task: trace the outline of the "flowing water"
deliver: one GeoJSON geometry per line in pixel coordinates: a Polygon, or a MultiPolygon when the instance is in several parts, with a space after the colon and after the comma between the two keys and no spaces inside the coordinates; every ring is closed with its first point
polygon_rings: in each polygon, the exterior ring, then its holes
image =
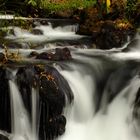
{"type": "MultiPolygon", "coordinates": [[[[75,34],[78,29],[77,25],[69,25],[56,27],[54,28],[50,22],[48,25],[40,25],[40,23],[34,28],[39,30],[43,33],[40,35],[35,35],[28,31],[17,27],[9,27],[10,30],[13,30],[13,34],[8,33],[5,39],[19,44],[20,48],[16,49],[8,49],[11,51],[17,51],[25,57],[32,51],[36,51],[40,52],[47,51],[51,51],[56,48],[68,47],[71,51],[72,56],[72,60],[66,61],[53,62],[53,67],[59,71],[62,76],[66,79],[74,95],[74,100],[71,105],[67,103],[64,112],[67,120],[66,131],[62,136],[55,139],[60,140],[139,140],[140,138],[139,132],[140,128],[139,123],[139,119],[137,119],[133,116],[134,104],[137,93],[140,87],[140,52],[138,51],[139,43],[132,49],[131,48],[127,50],[129,43],[119,49],[106,50],[92,49],[88,37],[82,36],[75,34]]],[[[38,125],[39,115],[38,93],[37,89],[32,88],[32,115],[31,120],[25,107],[16,83],[14,79],[10,79],[9,81],[11,105],[12,127],[12,135],[10,140],[39,140],[38,135],[38,125]]],[[[32,58],[28,61],[33,61],[32,58]]],[[[139,36],[137,36],[138,40],[139,36]]]]}

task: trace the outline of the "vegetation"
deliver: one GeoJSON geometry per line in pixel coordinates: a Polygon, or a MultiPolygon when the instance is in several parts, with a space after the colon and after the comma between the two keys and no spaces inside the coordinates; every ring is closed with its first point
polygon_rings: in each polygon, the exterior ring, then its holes
{"type": "Polygon", "coordinates": [[[49,12],[62,10],[71,9],[83,8],[91,6],[94,4],[95,4],[96,0],[11,0],[0,0],[0,6],[1,10],[0,13],[12,13],[16,14],[27,15],[27,12],[36,13],[41,10],[49,12]]]}
{"type": "Polygon", "coordinates": [[[30,15],[33,16],[40,16],[40,10],[42,13],[42,10],[44,15],[44,12],[46,17],[48,13],[49,13],[65,10],[83,9],[89,7],[93,7],[95,4],[98,8],[98,11],[101,17],[103,13],[108,13],[112,12],[112,8],[114,8],[113,6],[115,5],[117,10],[120,12],[124,14],[122,15],[125,15],[127,19],[132,19],[138,9],[140,4],[140,0],[127,0],[127,2],[126,2],[123,0],[116,0],[118,1],[112,0],[11,0],[0,0],[0,6],[1,10],[0,13],[11,13],[15,15],[19,15],[26,16],[30,15]],[[125,13],[122,12],[126,11],[125,12],[125,13]],[[121,11],[122,10],[124,11],[121,11]]]}
{"type": "Polygon", "coordinates": [[[33,0],[27,0],[27,3],[32,5],[35,6],[39,6],[39,8],[44,9],[53,10],[55,11],[65,9],[71,9],[79,7],[84,7],[82,8],[87,7],[93,5],[93,2],[94,4],[95,0],[56,0],[52,1],[46,0],[35,0],[37,1],[33,0]]]}

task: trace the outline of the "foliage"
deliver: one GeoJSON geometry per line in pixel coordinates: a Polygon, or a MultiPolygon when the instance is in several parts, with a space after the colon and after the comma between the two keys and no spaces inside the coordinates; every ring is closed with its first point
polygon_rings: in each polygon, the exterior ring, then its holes
{"type": "Polygon", "coordinates": [[[22,16],[29,14],[35,11],[40,9],[45,10],[47,10],[49,12],[57,11],[61,10],[72,9],[84,8],[90,6],[91,6],[96,3],[96,0],[11,0],[13,1],[9,0],[0,0],[0,7],[1,9],[0,14],[2,10],[3,11],[6,11],[5,13],[7,13],[7,11],[12,11],[15,14],[24,15],[22,16]],[[28,12],[28,8],[30,9],[28,12]]]}
{"type": "Polygon", "coordinates": [[[110,0],[106,0],[107,13],[111,12],[110,11],[111,0],[110,2],[110,0]]]}
{"type": "Polygon", "coordinates": [[[26,4],[31,5],[35,7],[37,6],[37,1],[35,0],[26,0],[25,3],[28,3],[26,4]]]}
{"type": "Polygon", "coordinates": [[[83,8],[93,5],[95,2],[95,0],[60,0],[62,1],[58,0],[54,2],[49,1],[45,0],[40,0],[40,5],[39,3],[40,8],[49,10],[54,11],[62,10],[66,9],[70,9],[83,8]]]}
{"type": "Polygon", "coordinates": [[[127,0],[127,6],[126,4],[125,14],[128,19],[131,19],[134,15],[135,17],[135,13],[137,9],[138,0],[127,0]]]}

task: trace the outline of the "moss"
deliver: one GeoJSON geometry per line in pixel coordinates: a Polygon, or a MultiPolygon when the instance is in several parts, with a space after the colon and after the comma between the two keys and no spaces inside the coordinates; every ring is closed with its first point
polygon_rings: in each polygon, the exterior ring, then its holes
{"type": "Polygon", "coordinates": [[[46,15],[45,16],[49,13],[61,10],[72,9],[77,9],[82,7],[83,8],[91,6],[96,3],[96,0],[17,0],[9,1],[7,0],[3,1],[4,0],[0,1],[0,6],[1,10],[0,13],[9,13],[9,9],[10,11],[10,13],[17,14],[25,16],[29,14],[30,15],[32,16],[33,14],[31,13],[35,13],[40,14],[40,10],[42,10],[46,11],[46,15]],[[28,10],[29,8],[29,12],[28,10]]]}
{"type": "Polygon", "coordinates": [[[56,11],[69,9],[84,8],[90,6],[92,6],[95,2],[95,0],[60,0],[62,1],[58,0],[54,2],[50,2],[45,0],[41,0],[40,4],[40,8],[46,9],[50,11],[56,11]]]}

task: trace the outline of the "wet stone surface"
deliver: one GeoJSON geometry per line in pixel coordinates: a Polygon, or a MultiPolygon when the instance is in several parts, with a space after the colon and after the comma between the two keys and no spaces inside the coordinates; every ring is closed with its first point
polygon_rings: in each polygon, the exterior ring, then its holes
{"type": "MultiPolygon", "coordinates": [[[[31,101],[32,99],[32,88],[36,89],[38,91],[37,94],[39,94],[39,101],[40,115],[38,112],[39,124],[39,139],[42,140],[48,139],[51,140],[58,136],[63,134],[65,132],[66,120],[65,116],[63,114],[63,110],[65,106],[66,102],[66,96],[68,99],[69,103],[71,103],[73,99],[73,95],[71,90],[67,82],[60,74],[55,68],[49,66],[41,65],[34,65],[32,66],[25,66],[18,68],[15,77],[12,76],[10,68],[0,67],[0,91],[1,95],[0,102],[1,102],[0,107],[1,114],[0,117],[0,130],[5,130],[3,131],[11,132],[11,118],[10,113],[11,115],[10,102],[10,93],[9,89],[8,80],[14,78],[16,81],[23,100],[24,105],[29,114],[29,119],[31,119],[32,105],[31,101]],[[64,83],[66,84],[61,84],[64,83]]],[[[3,140],[7,140],[6,138],[0,135],[0,139],[3,140]]]]}

